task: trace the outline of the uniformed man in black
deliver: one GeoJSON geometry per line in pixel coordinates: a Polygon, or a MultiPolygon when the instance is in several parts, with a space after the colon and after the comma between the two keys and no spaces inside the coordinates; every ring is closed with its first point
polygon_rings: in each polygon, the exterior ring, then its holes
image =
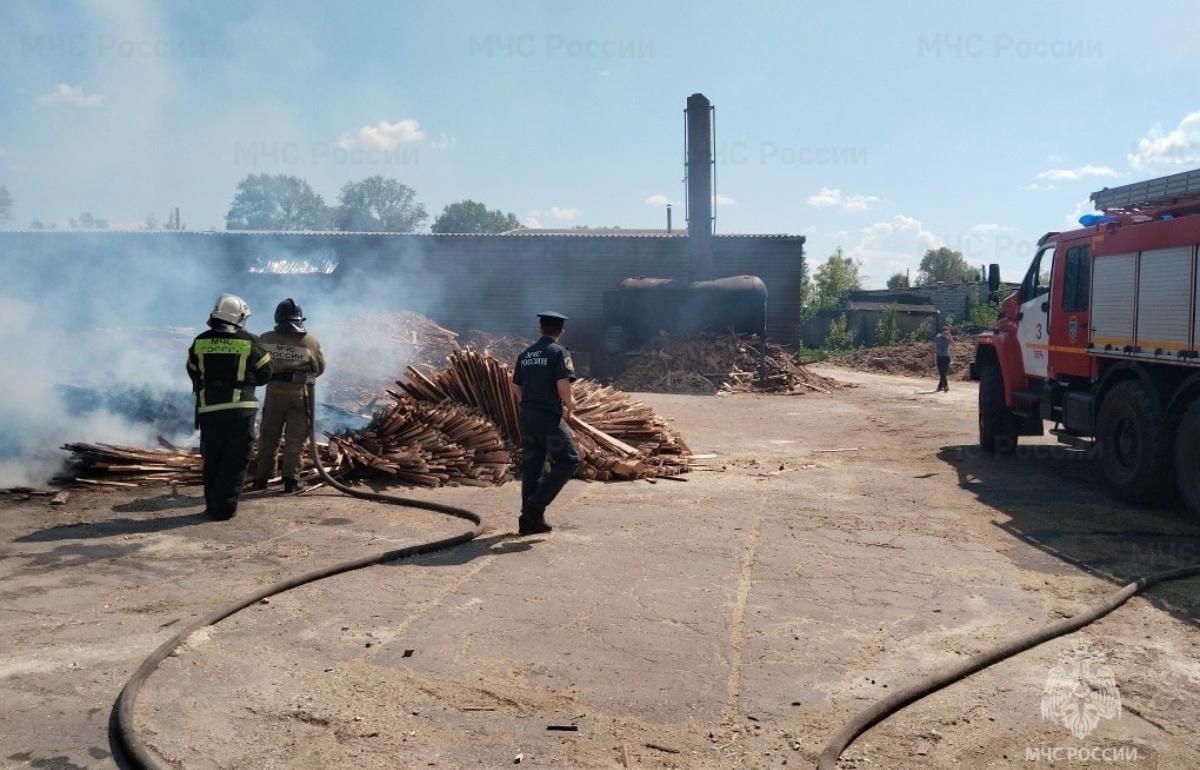
{"type": "Polygon", "coordinates": [[[255,398],[255,387],[265,384],[271,377],[271,358],[258,339],[243,328],[251,312],[243,299],[224,293],[218,298],[208,321],[209,329],[196,337],[189,349],[187,369],[197,401],[197,422],[201,435],[206,512],[214,519],[231,519],[236,513],[245,479],[258,403],[255,398]]]}
{"type": "Polygon", "coordinates": [[[554,312],[546,312],[538,315],[542,337],[518,356],[513,377],[513,390],[520,404],[522,495],[522,506],[518,531],[523,535],[546,533],[553,529],[545,520],[545,511],[577,469],[579,462],[578,454],[563,419],[569,419],[574,409],[572,384],[576,378],[569,351],[557,343],[564,330],[565,316],[554,312]],[[547,457],[550,461],[550,470],[544,473],[547,457]]]}

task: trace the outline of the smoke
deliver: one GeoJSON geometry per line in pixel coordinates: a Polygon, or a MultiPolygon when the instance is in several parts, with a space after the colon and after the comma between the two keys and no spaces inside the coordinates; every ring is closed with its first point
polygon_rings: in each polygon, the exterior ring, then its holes
{"type": "MultiPolygon", "coordinates": [[[[214,299],[222,292],[234,292],[246,298],[253,311],[246,328],[258,334],[272,328],[274,304],[289,296],[300,302],[309,319],[308,326],[326,351],[329,371],[321,387],[340,376],[359,376],[339,365],[397,350],[386,325],[351,326],[340,322],[368,311],[405,309],[428,313],[441,299],[440,281],[421,276],[419,254],[389,255],[386,272],[373,260],[357,268],[333,247],[290,236],[247,239],[199,234],[45,233],[0,233],[0,257],[7,278],[0,288],[0,360],[5,361],[5,394],[0,400],[0,487],[44,485],[63,470],[66,456],[58,447],[67,442],[110,443],[153,448],[160,436],[178,445],[194,445],[198,438],[192,427],[190,382],[184,368],[190,340],[203,329],[214,299]],[[336,266],[311,272],[271,272],[263,267],[305,265],[336,266]]],[[[351,416],[327,410],[318,414],[318,425],[328,431],[356,424],[351,416]]],[[[396,358],[382,362],[385,379],[400,375],[406,362],[396,358]]]]}

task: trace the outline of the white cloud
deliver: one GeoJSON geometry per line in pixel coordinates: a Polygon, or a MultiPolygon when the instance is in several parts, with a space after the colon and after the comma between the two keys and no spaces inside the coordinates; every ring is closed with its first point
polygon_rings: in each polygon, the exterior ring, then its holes
{"type": "Polygon", "coordinates": [[[557,206],[552,206],[549,213],[552,218],[567,221],[574,221],[579,215],[581,211],[577,208],[561,208],[557,206]]]}
{"type": "Polygon", "coordinates": [[[661,194],[653,194],[644,199],[645,204],[652,207],[661,208],[670,205],[676,206],[681,205],[676,201],[672,201],[668,196],[661,194]]]}
{"type": "Polygon", "coordinates": [[[737,205],[737,201],[730,197],[718,194],[716,196],[716,204],[719,206],[730,206],[737,205]]]}
{"type": "Polygon", "coordinates": [[[1076,203],[1073,207],[1070,213],[1066,215],[1064,221],[1068,230],[1080,229],[1079,218],[1085,214],[1092,213],[1096,213],[1091,199],[1085,199],[1076,203]]]}
{"type": "Polygon", "coordinates": [[[1057,189],[1056,185],[1045,184],[1034,182],[1019,188],[1026,191],[1049,191],[1057,189]]]}
{"type": "Polygon", "coordinates": [[[887,277],[895,273],[911,269],[915,274],[915,269],[923,254],[928,250],[945,245],[943,240],[925,227],[919,219],[905,215],[895,215],[888,219],[877,222],[862,228],[858,243],[848,248],[845,252],[862,263],[862,273],[867,284],[882,286],[887,277]]]}
{"type": "Polygon", "coordinates": [[[1048,154],[1045,158],[1045,162],[1050,163],[1057,163],[1062,161],[1064,159],[1060,156],[1055,154],[1048,154]]]}
{"type": "Polygon", "coordinates": [[[443,132],[438,138],[430,141],[429,146],[433,149],[439,150],[448,149],[456,145],[457,141],[455,137],[447,135],[443,132]]]}
{"type": "Polygon", "coordinates": [[[1185,165],[1195,165],[1200,163],[1200,109],[1185,116],[1177,127],[1169,131],[1164,131],[1160,125],[1154,125],[1148,136],[1139,140],[1134,151],[1127,156],[1129,164],[1137,170],[1185,165]]]}
{"type": "Polygon", "coordinates": [[[99,93],[90,94],[86,93],[81,86],[73,86],[63,82],[57,85],[51,92],[36,97],[37,103],[43,105],[53,105],[64,104],[81,108],[97,107],[103,104],[105,97],[99,93]]]}
{"type": "Polygon", "coordinates": [[[868,195],[844,195],[839,188],[833,188],[823,187],[819,192],[808,197],[806,201],[808,205],[821,208],[837,207],[847,212],[861,212],[869,210],[874,204],[880,201],[879,197],[868,195]]]}
{"type": "Polygon", "coordinates": [[[1113,177],[1120,176],[1115,170],[1107,166],[1085,165],[1072,169],[1053,169],[1039,173],[1036,178],[1041,181],[1053,182],[1076,181],[1087,178],[1113,177]]]}
{"type": "Polygon", "coordinates": [[[540,215],[537,210],[532,210],[522,221],[522,225],[527,228],[536,229],[544,229],[539,217],[540,215]]]}
{"type": "Polygon", "coordinates": [[[859,242],[847,249],[846,253],[863,263],[863,275],[876,283],[882,284],[883,279],[891,274],[916,265],[926,250],[945,245],[939,237],[926,229],[921,221],[905,215],[896,215],[889,219],[874,223],[861,229],[859,242]]]}
{"type": "Polygon", "coordinates": [[[363,125],[356,134],[345,133],[336,142],[337,147],[348,150],[355,149],[388,151],[401,144],[419,141],[426,136],[416,119],[403,119],[393,123],[383,120],[374,125],[363,125]]]}

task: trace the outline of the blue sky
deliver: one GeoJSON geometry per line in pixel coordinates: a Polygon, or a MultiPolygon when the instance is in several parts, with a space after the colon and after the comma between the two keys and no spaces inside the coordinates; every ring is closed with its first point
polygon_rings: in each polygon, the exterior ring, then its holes
{"type": "Polygon", "coordinates": [[[179,206],[190,229],[220,227],[238,179],[251,172],[288,173],[305,177],[332,204],[342,183],[379,173],[411,184],[434,216],[447,203],[471,197],[545,227],[588,225],[663,226],[663,201],[682,201],[682,109],[688,93],[703,91],[717,106],[719,232],[789,232],[809,235],[809,255],[818,261],[839,245],[862,260],[869,286],[916,263],[926,247],[944,244],[964,250],[973,263],[1000,261],[1008,279],[1023,271],[1036,238],[1078,216],[1095,188],[1200,166],[1200,15],[1190,3],[1055,3],[668,2],[140,3],[9,2],[0,5],[0,181],[16,200],[11,227],[59,221],[87,210],[117,225],[140,226],[147,213],[179,206]]]}

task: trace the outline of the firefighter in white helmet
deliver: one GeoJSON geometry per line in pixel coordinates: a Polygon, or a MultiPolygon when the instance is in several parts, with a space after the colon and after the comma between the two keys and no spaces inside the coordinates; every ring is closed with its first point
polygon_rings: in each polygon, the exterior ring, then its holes
{"type": "Polygon", "coordinates": [[[196,397],[197,426],[200,430],[206,512],[214,519],[230,519],[235,515],[244,483],[253,437],[254,422],[258,405],[255,396],[255,387],[265,384],[271,376],[271,358],[258,339],[243,328],[251,310],[245,301],[233,294],[222,294],[216,301],[208,321],[209,330],[197,336],[189,349],[187,369],[196,397]]]}

